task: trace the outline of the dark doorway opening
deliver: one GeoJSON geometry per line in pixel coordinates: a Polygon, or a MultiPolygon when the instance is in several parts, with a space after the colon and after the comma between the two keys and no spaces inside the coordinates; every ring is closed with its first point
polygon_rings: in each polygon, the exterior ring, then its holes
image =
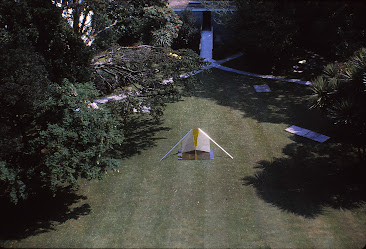
{"type": "Polygon", "coordinates": [[[204,10],[203,15],[202,30],[211,30],[211,11],[205,11],[204,10]]]}

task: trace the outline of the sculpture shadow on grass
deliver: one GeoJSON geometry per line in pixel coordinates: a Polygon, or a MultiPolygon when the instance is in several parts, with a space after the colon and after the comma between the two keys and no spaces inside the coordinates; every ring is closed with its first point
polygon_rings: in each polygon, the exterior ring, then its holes
{"type": "Polygon", "coordinates": [[[283,151],[288,157],[276,158],[271,161],[260,161],[257,167],[258,171],[254,175],[243,178],[243,185],[250,186],[255,188],[259,197],[282,210],[309,218],[313,218],[323,213],[325,208],[344,209],[353,209],[358,208],[366,204],[366,194],[365,167],[353,161],[351,157],[345,156],[345,147],[338,144],[315,144],[311,141],[304,141],[304,143],[293,143],[285,147],[283,151]]]}
{"type": "Polygon", "coordinates": [[[155,134],[161,131],[167,131],[171,128],[161,126],[162,122],[161,120],[158,120],[146,114],[132,116],[128,121],[125,121],[124,128],[124,140],[122,144],[114,149],[112,153],[113,156],[122,159],[128,158],[136,154],[141,154],[142,151],[148,148],[156,145],[156,141],[164,138],[156,137],[155,134]]]}
{"type": "Polygon", "coordinates": [[[50,193],[39,194],[15,205],[11,204],[5,200],[0,200],[2,211],[0,215],[0,240],[18,240],[56,229],[55,225],[61,224],[71,219],[77,219],[82,216],[90,214],[91,209],[90,205],[83,202],[88,198],[77,194],[70,187],[66,187],[58,190],[55,197],[50,193]]]}

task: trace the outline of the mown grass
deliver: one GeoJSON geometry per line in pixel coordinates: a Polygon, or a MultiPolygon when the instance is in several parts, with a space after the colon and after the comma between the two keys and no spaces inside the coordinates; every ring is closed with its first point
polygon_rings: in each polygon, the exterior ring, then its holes
{"type": "MultiPolygon", "coordinates": [[[[119,172],[112,172],[102,181],[85,182],[69,204],[68,211],[59,210],[73,215],[64,215],[65,219],[58,219],[57,213],[51,213],[47,221],[32,222],[26,236],[21,235],[27,229],[21,229],[9,236],[4,246],[25,247],[73,247],[196,248],[201,247],[224,248],[362,248],[366,243],[366,187],[362,180],[365,172],[355,164],[347,146],[338,145],[337,134],[319,113],[308,110],[308,97],[311,91],[305,86],[273,81],[254,79],[213,69],[212,73],[200,75],[203,83],[191,96],[184,97],[182,101],[168,104],[163,123],[156,123],[148,119],[134,120],[134,125],[128,133],[126,143],[117,154],[122,157],[119,172]],[[179,161],[175,152],[161,162],[159,160],[183,136],[192,128],[200,127],[234,156],[233,161],[212,144],[216,159],[207,161],[179,161]],[[287,133],[283,130],[292,124],[332,136],[331,141],[322,144],[287,133]],[[254,92],[252,85],[267,83],[274,92],[260,94],[254,92]],[[80,207],[88,207],[82,212],[72,212],[80,207]]],[[[16,223],[23,223],[15,217],[16,223]]]]}

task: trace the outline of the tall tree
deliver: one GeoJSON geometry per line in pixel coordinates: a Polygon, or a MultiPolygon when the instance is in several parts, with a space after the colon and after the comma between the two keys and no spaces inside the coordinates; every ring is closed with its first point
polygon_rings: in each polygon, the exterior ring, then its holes
{"type": "Polygon", "coordinates": [[[0,197],[8,197],[14,204],[30,195],[36,194],[42,189],[54,191],[61,184],[67,183],[76,186],[78,178],[85,178],[89,179],[101,176],[108,167],[113,167],[117,164],[106,154],[113,144],[119,144],[122,138],[118,126],[109,115],[107,109],[91,109],[88,105],[99,93],[89,84],[78,84],[73,82],[77,80],[83,81],[90,79],[90,53],[81,40],[75,36],[69,25],[61,17],[60,11],[50,2],[40,0],[18,1],[5,0],[0,2],[0,33],[5,34],[0,41],[0,59],[3,63],[0,69],[0,103],[2,107],[0,114],[0,197]]]}
{"type": "MultiPolygon", "coordinates": [[[[148,46],[116,47],[99,54],[92,59],[92,50],[85,45],[80,34],[84,30],[81,24],[77,32],[62,16],[62,7],[81,6],[84,2],[68,1],[61,1],[61,8],[56,6],[55,2],[40,0],[2,0],[0,4],[0,40],[0,59],[3,63],[0,69],[0,102],[2,109],[0,116],[0,197],[5,197],[16,203],[45,189],[55,193],[59,186],[66,184],[77,187],[80,178],[92,179],[102,177],[107,168],[114,168],[118,163],[108,153],[123,140],[121,122],[115,122],[107,106],[93,108],[92,101],[100,94],[88,80],[94,80],[98,89],[114,91],[119,88],[128,98],[118,106],[126,106],[126,103],[133,103],[132,108],[139,109],[143,105],[150,107],[153,114],[159,116],[166,101],[179,97],[179,88],[191,82],[192,78],[185,79],[184,74],[198,69],[205,63],[191,50],[173,51],[167,48],[148,46]]],[[[177,32],[177,28],[173,24],[180,21],[163,5],[164,1],[120,1],[119,9],[110,9],[117,1],[90,1],[85,2],[99,4],[103,10],[110,8],[107,12],[103,12],[104,17],[116,24],[111,26],[117,28],[120,19],[126,22],[118,27],[125,36],[117,37],[118,42],[122,37],[136,37],[130,43],[147,42],[154,43],[154,32],[171,27],[166,33],[168,38],[177,32]],[[135,20],[144,20],[142,28],[129,22],[128,13],[135,16],[135,20]],[[131,7],[131,13],[121,7],[131,7]],[[112,13],[117,15],[115,20],[112,13]],[[151,8],[155,4],[158,8],[151,8]],[[117,16],[121,10],[121,17],[117,16]],[[146,31],[143,36],[139,34],[146,31]]],[[[156,40],[158,46],[169,45],[160,42],[156,40]]],[[[98,34],[108,34],[104,31],[98,34]]],[[[114,36],[110,41],[116,41],[114,36]]]]}
{"type": "Polygon", "coordinates": [[[0,9],[1,13],[1,29],[7,34],[5,43],[3,43],[4,49],[22,47],[26,45],[31,47],[46,60],[46,66],[50,80],[60,82],[65,78],[82,82],[88,80],[89,74],[89,62],[91,58],[91,52],[76,35],[72,31],[66,21],[62,18],[60,9],[56,8],[50,1],[44,1],[40,0],[28,1],[24,0],[15,2],[15,1],[4,0],[1,3],[0,9]]]}
{"type": "Polygon", "coordinates": [[[118,43],[121,45],[131,45],[135,43],[140,43],[166,47],[171,45],[178,32],[181,22],[179,18],[167,4],[167,0],[146,0],[142,1],[122,0],[89,0],[79,1],[63,0],[56,3],[63,10],[63,14],[71,25],[78,36],[82,37],[86,44],[90,45],[94,42],[98,48],[107,49],[112,43],[118,43]]]}

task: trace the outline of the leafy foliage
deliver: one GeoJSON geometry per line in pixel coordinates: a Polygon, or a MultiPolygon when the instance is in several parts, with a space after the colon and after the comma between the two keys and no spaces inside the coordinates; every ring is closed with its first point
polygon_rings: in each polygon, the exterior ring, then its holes
{"type": "Polygon", "coordinates": [[[111,37],[103,46],[115,41],[132,43],[145,42],[162,46],[169,46],[176,35],[181,22],[177,16],[165,5],[166,1],[157,0],[135,1],[59,1],[61,8],[55,5],[56,1],[31,0],[17,1],[4,0],[0,2],[0,33],[5,35],[0,40],[0,60],[4,63],[0,69],[0,102],[2,109],[0,116],[0,198],[5,197],[15,203],[46,190],[55,193],[61,187],[68,185],[76,188],[81,178],[89,179],[101,178],[107,169],[114,168],[119,164],[109,153],[120,144],[123,139],[122,131],[124,123],[119,117],[118,123],[114,117],[120,114],[131,115],[133,109],[141,110],[145,106],[149,107],[153,116],[158,117],[162,114],[162,108],[166,102],[179,97],[181,87],[188,86],[195,80],[191,77],[185,79],[179,75],[196,70],[205,64],[192,50],[173,51],[167,48],[159,48],[150,46],[126,47],[116,47],[100,54],[90,63],[92,50],[86,47],[81,38],[84,31],[83,24],[80,20],[81,12],[96,11],[93,17],[96,21],[91,27],[97,35],[102,34],[107,35],[109,30],[115,30],[117,35],[111,37]],[[91,102],[100,94],[96,88],[106,92],[118,91],[126,95],[125,100],[93,110],[91,102]],[[62,11],[70,9],[75,13],[73,28],[61,15],[62,11]],[[87,82],[91,79],[95,80],[97,87],[87,82]],[[160,33],[166,36],[162,41],[160,33]],[[113,106],[113,114],[108,110],[113,106]],[[103,28],[104,23],[110,25],[103,28]]]}
{"type": "Polygon", "coordinates": [[[60,11],[51,3],[36,0],[34,1],[0,1],[0,28],[7,36],[1,40],[0,48],[0,59],[3,63],[0,69],[0,102],[2,109],[0,113],[0,197],[7,197],[14,203],[47,189],[53,192],[62,184],[70,184],[77,187],[77,182],[80,177],[90,179],[101,176],[106,168],[115,166],[117,162],[105,155],[113,144],[120,143],[122,137],[117,125],[109,115],[108,111],[104,109],[95,110],[88,107],[88,102],[99,94],[91,84],[71,84],[76,79],[90,79],[90,56],[89,51],[68,25],[60,16],[60,11]],[[60,80],[64,78],[69,78],[69,80],[60,80]]]}
{"type": "Polygon", "coordinates": [[[88,80],[89,74],[89,61],[91,57],[91,52],[75,34],[67,23],[61,16],[61,11],[57,8],[49,1],[36,0],[32,1],[20,1],[18,2],[6,0],[1,2],[0,7],[1,16],[0,23],[1,30],[7,34],[6,41],[1,44],[2,49],[13,49],[29,46],[37,53],[45,59],[45,64],[48,74],[48,79],[61,83],[63,78],[69,78],[70,80],[83,81],[88,80]]]}
{"type": "Polygon", "coordinates": [[[182,25],[178,33],[178,35],[176,39],[175,39],[172,47],[175,49],[188,48],[189,48],[195,51],[199,51],[200,34],[200,30],[198,26],[197,25],[197,18],[194,16],[192,11],[188,9],[186,9],[180,13],[180,17],[182,22],[182,25]]]}
{"type": "MultiPolygon", "coordinates": [[[[237,36],[236,46],[240,47],[247,53],[246,57],[250,59],[251,64],[265,73],[284,70],[282,67],[292,68],[293,65],[286,65],[286,62],[307,50],[314,52],[321,55],[329,61],[343,61],[350,57],[354,52],[361,48],[366,46],[365,38],[366,24],[364,20],[364,14],[366,10],[366,5],[361,1],[284,1],[280,0],[266,1],[236,0],[237,11],[232,12],[228,11],[218,12],[227,28],[233,30],[237,36]]],[[[226,7],[224,3],[221,6],[226,7]]]]}
{"type": "MultiPolygon", "coordinates": [[[[280,1],[263,1],[235,0],[237,10],[233,12],[218,12],[222,19],[222,23],[235,34],[236,42],[236,46],[244,50],[252,65],[257,68],[261,68],[263,72],[269,72],[275,69],[276,66],[280,64],[280,61],[291,53],[290,48],[294,46],[298,30],[293,18],[288,12],[284,11],[281,7],[280,1]]],[[[225,9],[225,2],[223,6],[225,9]]]]}
{"type": "Polygon", "coordinates": [[[148,44],[158,46],[170,47],[174,38],[178,36],[178,31],[182,23],[172,9],[168,7],[166,0],[146,0],[142,1],[122,0],[115,0],[111,1],[105,0],[92,0],[79,2],[64,0],[59,5],[63,9],[69,23],[73,26],[75,33],[78,37],[82,37],[87,44],[92,44],[99,50],[103,50],[108,48],[114,44],[126,45],[141,44],[148,44]],[[90,17],[91,21],[90,25],[86,25],[86,16],[90,17]]]}
{"type": "Polygon", "coordinates": [[[77,187],[79,177],[85,178],[89,180],[102,177],[108,168],[115,168],[120,163],[107,155],[107,153],[115,144],[120,144],[123,138],[118,125],[112,118],[107,109],[103,108],[94,109],[90,107],[90,100],[96,97],[98,93],[91,84],[71,84],[69,81],[65,80],[62,85],[52,85],[52,91],[53,93],[47,101],[40,106],[40,117],[51,113],[58,119],[53,122],[48,122],[46,129],[41,131],[39,137],[33,141],[41,151],[42,157],[39,167],[39,173],[42,178],[42,182],[54,189],[60,184],[67,183],[77,187]]]}
{"type": "Polygon", "coordinates": [[[335,123],[340,125],[351,132],[351,136],[354,144],[358,147],[364,149],[366,136],[366,111],[365,107],[366,103],[366,86],[365,82],[366,70],[366,49],[364,48],[358,51],[348,60],[344,63],[337,63],[328,65],[324,70],[324,74],[316,79],[313,84],[314,100],[313,108],[321,108],[329,117],[333,119],[335,123]]]}
{"type": "Polygon", "coordinates": [[[314,50],[334,60],[342,61],[347,59],[357,50],[366,45],[365,40],[365,36],[366,24],[364,20],[364,14],[366,10],[366,5],[361,1],[334,1],[330,2],[318,1],[308,1],[307,3],[303,2],[296,5],[295,14],[296,21],[300,29],[299,44],[314,50]]]}
{"type": "Polygon", "coordinates": [[[55,193],[60,185],[67,184],[77,188],[79,178],[93,179],[102,177],[107,169],[116,167],[119,162],[108,156],[108,152],[115,144],[120,144],[123,138],[119,125],[110,115],[107,109],[101,108],[97,109],[89,108],[90,100],[96,97],[98,93],[91,84],[73,84],[66,80],[61,85],[53,83],[45,93],[48,97],[46,101],[37,105],[33,111],[34,119],[31,126],[19,129],[20,136],[16,137],[12,134],[8,137],[18,140],[19,147],[17,151],[11,150],[14,144],[9,144],[9,140],[2,140],[0,185],[4,190],[5,195],[9,195],[12,201],[16,203],[21,199],[26,198],[29,193],[33,194],[43,189],[48,189],[55,193]]]}
{"type": "Polygon", "coordinates": [[[229,20],[234,26],[236,32],[237,32],[239,41],[243,46],[249,50],[253,48],[273,55],[274,56],[279,56],[286,51],[287,48],[293,44],[296,31],[297,33],[296,27],[292,19],[287,15],[281,11],[279,4],[275,1],[247,1],[243,0],[241,1],[237,1],[237,7],[238,9],[229,20]]]}
{"type": "Polygon", "coordinates": [[[186,90],[192,87],[195,81],[195,77],[182,77],[182,75],[189,73],[198,69],[206,64],[196,53],[191,50],[182,49],[175,51],[167,48],[147,46],[138,46],[136,47],[116,47],[95,57],[93,60],[94,73],[96,85],[98,89],[106,93],[118,90],[125,98],[124,102],[129,113],[134,109],[140,110],[143,105],[151,108],[152,114],[162,115],[161,108],[166,102],[178,99],[180,95],[180,89],[184,86],[186,90]]]}
{"type": "Polygon", "coordinates": [[[1,164],[0,171],[0,189],[7,189],[7,193],[13,202],[17,202],[18,198],[27,198],[25,187],[24,179],[20,176],[21,172],[27,172],[27,168],[31,168],[37,160],[32,153],[32,147],[30,143],[34,136],[35,119],[37,106],[45,100],[44,92],[46,91],[49,82],[45,65],[44,59],[30,47],[13,49],[4,49],[0,51],[0,60],[4,63],[0,69],[1,76],[0,80],[0,104],[2,109],[0,113],[0,160],[1,164]]]}
{"type": "Polygon", "coordinates": [[[117,42],[121,45],[132,45],[137,43],[148,44],[158,46],[170,47],[179,30],[181,23],[178,16],[174,13],[172,9],[166,6],[166,1],[113,1],[108,9],[109,18],[113,20],[117,20],[119,24],[116,26],[116,30],[119,34],[117,42]]]}

